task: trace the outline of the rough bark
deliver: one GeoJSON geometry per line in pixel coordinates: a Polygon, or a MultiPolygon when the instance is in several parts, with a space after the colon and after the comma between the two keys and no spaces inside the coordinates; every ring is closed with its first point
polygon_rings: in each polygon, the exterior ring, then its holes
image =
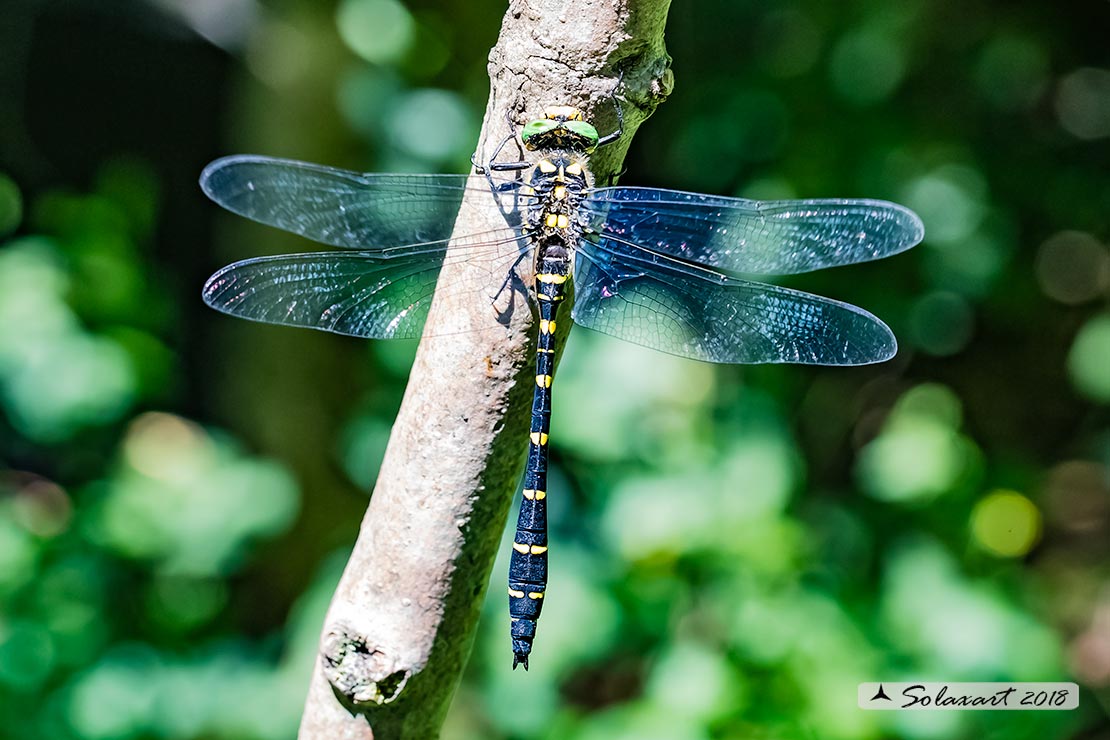
{"type": "MultiPolygon", "coordinates": [[[[523,470],[534,372],[534,313],[526,290],[504,290],[505,270],[474,256],[447,262],[358,541],[329,609],[299,736],[301,740],[427,739],[436,738],[469,653],[507,511],[523,470]],[[480,292],[444,291],[444,285],[484,285],[489,296],[505,296],[495,310],[480,292]]],[[[617,127],[612,95],[622,74],[618,93],[624,116],[624,137],[597,154],[591,166],[600,183],[617,170],[634,130],[670,92],[671,76],[662,36],[669,0],[513,0],[505,17],[498,42],[490,54],[491,91],[476,160],[486,162],[514,122],[541,116],[544,105],[570,104],[581,108],[603,135],[617,127]]],[[[505,219],[489,207],[490,194],[479,187],[464,200],[455,228],[456,236],[499,229],[510,235],[505,219]]],[[[528,285],[533,265],[523,260],[515,286],[528,285]]],[[[521,150],[510,142],[502,159],[513,159],[521,150]]],[[[505,660],[512,660],[505,619],[505,660]]]]}

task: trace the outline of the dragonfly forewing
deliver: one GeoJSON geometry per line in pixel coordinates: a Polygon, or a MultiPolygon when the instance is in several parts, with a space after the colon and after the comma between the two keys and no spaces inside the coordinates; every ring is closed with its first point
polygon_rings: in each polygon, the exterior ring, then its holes
{"type": "Polygon", "coordinates": [[[650,188],[618,187],[595,190],[588,201],[591,229],[611,238],[610,248],[618,252],[646,250],[734,274],[787,275],[879,259],[904,251],[922,240],[924,232],[920,219],[906,207],[880,200],[830,200],[760,201],[650,188]]]}
{"type": "MultiPolygon", "coordinates": [[[[487,184],[472,185],[468,175],[363,174],[296,161],[246,155],[222,158],[209,165],[201,175],[201,187],[210,198],[238,215],[332,246],[374,252],[386,257],[441,250],[451,235],[461,201],[468,189],[477,188],[489,192],[487,184]]],[[[490,208],[498,206],[491,196],[490,208]]]]}

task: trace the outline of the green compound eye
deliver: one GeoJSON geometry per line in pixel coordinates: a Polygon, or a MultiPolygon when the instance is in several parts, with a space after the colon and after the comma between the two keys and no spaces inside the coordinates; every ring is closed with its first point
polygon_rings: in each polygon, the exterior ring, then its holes
{"type": "Polygon", "coordinates": [[[524,126],[521,135],[522,141],[527,147],[530,139],[536,136],[548,133],[561,124],[551,120],[540,119],[531,121],[524,126]]]}
{"type": "Polygon", "coordinates": [[[588,140],[590,149],[595,148],[599,140],[599,135],[595,127],[585,121],[569,120],[562,124],[566,129],[579,136],[588,140]]]}

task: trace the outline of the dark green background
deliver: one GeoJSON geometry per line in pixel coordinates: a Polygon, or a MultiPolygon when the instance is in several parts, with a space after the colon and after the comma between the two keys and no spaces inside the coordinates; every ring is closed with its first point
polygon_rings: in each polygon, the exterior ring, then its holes
{"type": "MultiPolygon", "coordinates": [[[[791,279],[791,285],[867,307],[892,325],[902,346],[894,361],[868,368],[716,367],[684,361],[576,329],[561,367],[553,429],[552,580],[531,673],[512,674],[500,561],[472,658],[443,737],[684,740],[748,738],[1106,738],[1110,679],[1110,249],[1110,3],[698,0],[673,7],[667,35],[676,81],[674,93],[633,140],[623,182],[753,197],[880,197],[912,206],[926,222],[926,243],[893,259],[791,279]],[[1077,681],[1083,689],[1078,712],[874,713],[855,708],[856,683],[877,680],[1077,681]]],[[[256,152],[363,170],[465,171],[487,96],[485,61],[505,6],[461,0],[224,3],[0,0],[0,737],[17,739],[288,738],[294,736],[324,610],[362,514],[405,383],[414,344],[366,341],[232,320],[203,307],[199,286],[218,266],[253,255],[310,250],[310,244],[220,212],[195,186],[202,166],[223,153],[256,152]]]]}

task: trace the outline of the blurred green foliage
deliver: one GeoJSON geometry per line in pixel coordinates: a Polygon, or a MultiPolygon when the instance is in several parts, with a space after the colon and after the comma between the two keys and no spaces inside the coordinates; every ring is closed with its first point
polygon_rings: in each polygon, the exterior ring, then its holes
{"type": "MultiPolygon", "coordinates": [[[[926,221],[926,244],[898,258],[798,278],[790,284],[864,306],[891,322],[903,346],[895,361],[870,368],[714,367],[658,354],[578,329],[562,360],[553,428],[551,588],[531,673],[511,672],[503,589],[491,588],[473,657],[444,732],[446,739],[1052,738],[1105,736],[1110,695],[1110,248],[1110,63],[1105,42],[1110,6],[1095,3],[1064,10],[1044,3],[707,0],[673,7],[667,37],[677,80],[675,93],[633,141],[624,182],[757,197],[884,197],[912,206],[926,221]],[[1084,688],[1078,712],[862,712],[854,706],[857,682],[877,680],[1076,680],[1084,688]]],[[[293,737],[325,608],[379,465],[412,356],[412,343],[376,343],[233,321],[203,309],[198,288],[208,272],[236,258],[312,248],[205,205],[194,182],[203,163],[225,152],[252,151],[368,170],[465,171],[488,92],[485,65],[504,7],[449,0],[56,3],[9,0],[0,51],[0,409],[0,738],[66,740],[293,737]]]]}

